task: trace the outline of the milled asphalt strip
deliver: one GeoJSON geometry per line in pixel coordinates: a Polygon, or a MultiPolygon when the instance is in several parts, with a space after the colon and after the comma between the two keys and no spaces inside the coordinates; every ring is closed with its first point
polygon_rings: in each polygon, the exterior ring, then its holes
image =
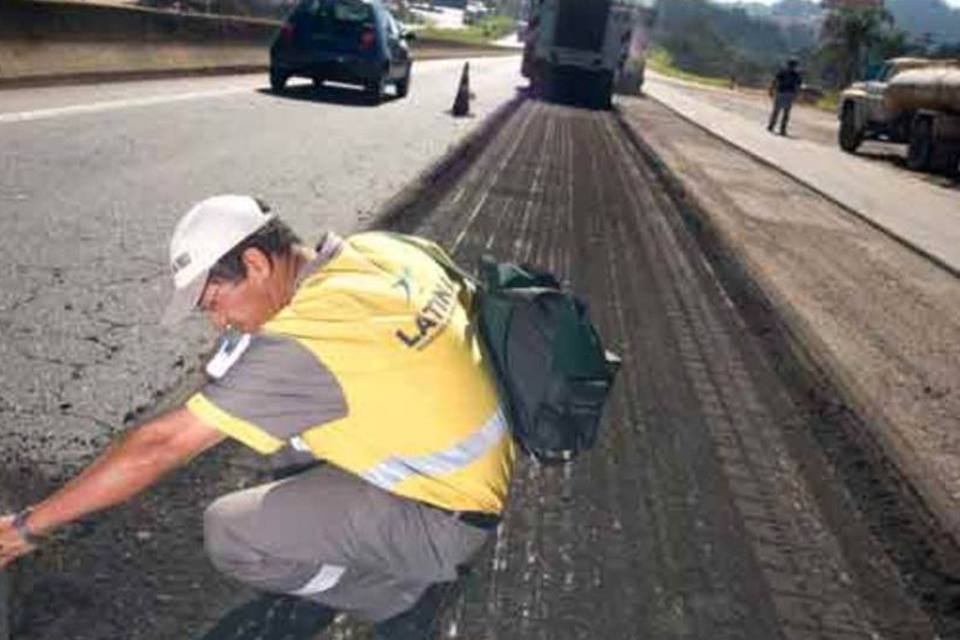
{"type": "Polygon", "coordinates": [[[92,113],[179,102],[253,92],[255,87],[236,87],[207,91],[155,96],[140,98],[98,102],[54,108],[0,114],[0,124],[41,120],[74,115],[92,113]]]}
{"type": "Polygon", "coordinates": [[[960,195],[926,183],[904,171],[869,163],[841,151],[802,140],[774,136],[765,130],[764,123],[748,121],[690,96],[666,83],[651,79],[645,85],[646,94],[686,120],[767,165],[791,177],[911,249],[919,253],[954,275],[960,277],[960,195]],[[896,185],[895,195],[890,185],[896,185]]]}

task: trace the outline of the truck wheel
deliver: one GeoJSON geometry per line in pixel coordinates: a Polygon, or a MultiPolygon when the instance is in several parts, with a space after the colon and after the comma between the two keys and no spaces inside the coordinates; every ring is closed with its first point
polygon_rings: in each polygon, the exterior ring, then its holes
{"type": "Polygon", "coordinates": [[[931,170],[949,177],[955,177],[960,171],[960,149],[948,147],[944,148],[942,146],[938,149],[935,149],[935,153],[930,162],[930,168],[931,170]]]}
{"type": "Polygon", "coordinates": [[[612,73],[599,73],[593,75],[590,85],[590,106],[600,110],[607,110],[612,108],[612,99],[614,78],[612,73]]]}
{"type": "Polygon", "coordinates": [[[948,164],[945,168],[945,172],[947,176],[956,178],[956,177],[960,176],[960,150],[954,150],[949,156],[948,164]]]}
{"type": "Polygon", "coordinates": [[[854,105],[846,104],[842,112],[840,128],[838,138],[839,145],[843,151],[850,153],[854,153],[863,141],[863,132],[859,130],[856,125],[856,117],[854,105]]]}
{"type": "Polygon", "coordinates": [[[536,76],[531,76],[529,84],[529,91],[531,95],[535,98],[543,99],[544,95],[544,86],[542,81],[543,80],[536,76]]]}
{"type": "Polygon", "coordinates": [[[612,99],[612,87],[608,87],[601,93],[600,100],[600,108],[603,110],[608,110],[612,109],[613,104],[612,99]]]}
{"type": "Polygon", "coordinates": [[[915,171],[924,171],[928,169],[934,153],[934,146],[932,124],[928,118],[917,119],[911,129],[906,162],[908,168],[915,171]]]}

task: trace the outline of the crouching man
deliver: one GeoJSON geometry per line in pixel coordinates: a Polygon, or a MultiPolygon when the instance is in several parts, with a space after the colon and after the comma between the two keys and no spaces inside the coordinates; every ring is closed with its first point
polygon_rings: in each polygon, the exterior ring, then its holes
{"type": "MultiPolygon", "coordinates": [[[[451,584],[500,522],[515,454],[492,379],[468,316],[470,291],[412,243],[392,234],[369,232],[343,239],[328,233],[314,251],[303,246],[287,226],[251,197],[230,195],[210,198],[193,207],[178,223],[169,248],[176,290],[165,320],[174,321],[199,308],[217,328],[230,329],[207,369],[209,383],[183,406],[128,433],[68,484],[37,504],[0,519],[0,567],[33,550],[42,537],[71,521],[124,501],[229,437],[265,454],[291,450],[323,462],[282,480],[220,497],[205,511],[205,548],[217,569],[269,595],[274,605],[293,602],[312,613],[302,638],[313,637],[339,610],[376,624],[377,638],[426,638],[435,633],[443,585],[451,584]]],[[[226,617],[207,637],[253,638],[274,635],[251,627],[241,613],[226,617]],[[246,625],[240,634],[230,624],[246,625]]]]}

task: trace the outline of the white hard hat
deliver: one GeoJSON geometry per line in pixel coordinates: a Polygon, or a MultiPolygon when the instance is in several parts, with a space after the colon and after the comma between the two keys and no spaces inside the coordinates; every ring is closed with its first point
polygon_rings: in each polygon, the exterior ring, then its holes
{"type": "Polygon", "coordinates": [[[173,324],[185,318],[197,306],[211,269],[224,255],[266,224],[276,216],[266,212],[253,197],[241,195],[219,195],[204,200],[188,211],[177,224],[170,243],[170,262],[174,277],[174,292],[162,319],[163,324],[173,324]]]}

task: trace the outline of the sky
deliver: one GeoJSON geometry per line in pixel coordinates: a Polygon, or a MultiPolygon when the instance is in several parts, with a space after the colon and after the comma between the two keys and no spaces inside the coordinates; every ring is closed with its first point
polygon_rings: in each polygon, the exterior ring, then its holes
{"type": "MultiPolygon", "coordinates": [[[[960,8],[960,0],[945,0],[947,4],[955,8],[960,8]]],[[[750,0],[765,4],[772,4],[777,0],[750,0]]],[[[745,0],[713,0],[722,3],[730,3],[737,2],[745,0]]]]}

